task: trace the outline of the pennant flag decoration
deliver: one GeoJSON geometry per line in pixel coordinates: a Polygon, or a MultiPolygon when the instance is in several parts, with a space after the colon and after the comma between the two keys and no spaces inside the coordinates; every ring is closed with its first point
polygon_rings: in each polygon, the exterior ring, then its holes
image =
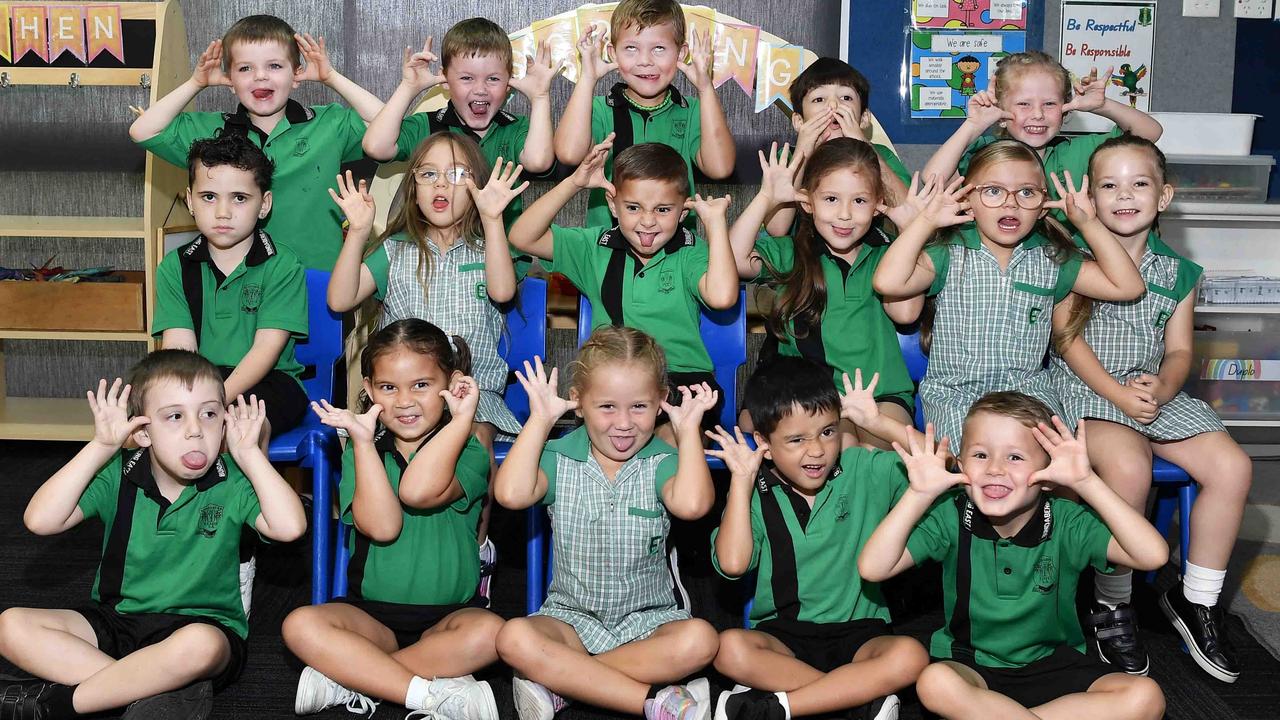
{"type": "Polygon", "coordinates": [[[14,47],[13,58],[15,62],[21,59],[30,51],[46,62],[49,62],[47,27],[47,10],[45,6],[11,5],[13,43],[14,47]]]}
{"type": "Polygon", "coordinates": [[[553,62],[564,60],[566,65],[564,74],[567,79],[576,83],[578,76],[578,62],[576,44],[578,38],[576,12],[566,12],[547,19],[534,22],[531,27],[534,47],[540,46],[544,40],[550,41],[553,62]]]}
{"type": "Polygon", "coordinates": [[[789,88],[805,66],[805,49],[796,45],[761,42],[758,49],[758,58],[756,80],[755,111],[759,113],[775,102],[780,101],[790,109],[789,88]]]}
{"type": "Polygon", "coordinates": [[[48,7],[49,17],[49,58],[53,60],[58,58],[64,51],[68,51],[82,62],[86,62],[86,41],[84,19],[84,10],[83,6],[59,5],[52,5],[48,7]]]}
{"type": "Polygon", "coordinates": [[[9,18],[9,9],[7,5],[0,4],[0,59],[11,63],[13,59],[11,40],[9,29],[10,25],[9,18]]]}
{"type": "Polygon", "coordinates": [[[612,41],[611,32],[611,22],[612,14],[618,3],[613,2],[609,3],[582,6],[576,10],[576,37],[580,37],[589,28],[596,29],[598,38],[602,31],[605,45],[605,59],[612,60],[611,55],[608,50],[608,44],[612,41]]]}
{"type": "Polygon", "coordinates": [[[513,58],[512,78],[523,78],[526,72],[529,58],[536,57],[536,47],[533,42],[532,32],[527,28],[508,36],[512,46],[513,58]]]}
{"type": "Polygon", "coordinates": [[[85,7],[88,42],[87,61],[92,61],[105,51],[120,61],[124,61],[123,38],[120,5],[91,5],[85,7]]]}
{"type": "MultiPolygon", "coordinates": [[[[715,38],[717,11],[705,6],[682,6],[686,24],[686,43],[692,48],[693,36],[708,37],[714,42],[715,38]]],[[[686,54],[682,61],[687,61],[690,55],[686,54]]]]}
{"type": "Polygon", "coordinates": [[[717,38],[715,48],[714,87],[718,88],[731,79],[748,95],[752,95],[757,65],[756,58],[760,32],[760,28],[754,26],[717,22],[717,38]]]}

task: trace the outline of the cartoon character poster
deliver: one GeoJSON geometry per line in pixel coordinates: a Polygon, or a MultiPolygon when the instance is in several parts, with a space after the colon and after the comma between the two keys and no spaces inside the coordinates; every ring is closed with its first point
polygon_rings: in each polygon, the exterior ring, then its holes
{"type": "MultiPolygon", "coordinates": [[[[1154,0],[1126,1],[1064,0],[1062,7],[1062,29],[1059,59],[1075,79],[1096,71],[1101,78],[1106,74],[1108,98],[1146,112],[1150,107],[1154,47],[1156,4],[1154,0]]],[[[1064,122],[1063,130],[1070,132],[1099,132],[1109,130],[1112,122],[1091,113],[1071,113],[1064,122]]]]}
{"type": "Polygon", "coordinates": [[[964,118],[969,97],[989,87],[999,59],[1025,49],[1026,35],[1022,31],[994,32],[918,29],[910,31],[910,83],[911,95],[910,118],[964,118]]]}
{"type": "Polygon", "coordinates": [[[912,25],[917,28],[1004,30],[1025,30],[1027,19],[1027,0],[912,0],[912,25]]]}

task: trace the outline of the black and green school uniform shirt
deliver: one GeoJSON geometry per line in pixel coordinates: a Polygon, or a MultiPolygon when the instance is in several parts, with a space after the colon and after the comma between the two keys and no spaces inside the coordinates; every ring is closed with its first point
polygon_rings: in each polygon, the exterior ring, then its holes
{"type": "Polygon", "coordinates": [[[247,256],[231,273],[224,276],[211,258],[207,240],[202,236],[165,256],[158,268],[156,278],[156,303],[152,325],[152,335],[159,338],[166,329],[183,328],[196,332],[199,353],[219,367],[236,367],[253,346],[256,331],[260,329],[281,329],[291,334],[273,367],[299,381],[303,368],[295,357],[295,340],[307,337],[308,317],[305,272],[297,257],[290,251],[277,247],[264,231],[257,231],[247,256]]]}
{"type": "Polygon", "coordinates": [[[290,99],[286,104],[284,116],[269,135],[256,127],[242,105],[234,113],[182,112],[159,134],[137,144],[172,164],[186,169],[191,145],[196,140],[213,137],[221,132],[241,133],[262,149],[275,165],[272,185],[273,207],[263,227],[280,245],[294,252],[306,268],[330,272],[335,264],[343,241],[341,208],[330,199],[327,189],[335,187],[335,179],[342,164],[362,159],[361,145],[366,125],[355,110],[336,104],[306,107],[290,99]]]}
{"type": "Polygon", "coordinates": [[[1108,572],[1107,549],[1113,534],[1093,512],[1072,501],[1050,496],[1042,499],[1026,525],[1011,537],[1002,538],[964,492],[958,492],[941,498],[911,532],[906,547],[917,566],[929,559],[943,563],[944,625],[932,635],[930,650],[932,657],[964,659],[986,667],[1019,668],[1047,657],[1064,644],[1084,653],[1084,639],[1074,603],[1080,574],[1089,566],[1108,572]]]}
{"type": "MultiPolygon", "coordinates": [[[[446,605],[467,603],[473,596],[481,576],[476,533],[483,501],[487,494],[490,463],[488,452],[473,435],[469,439],[456,463],[455,476],[464,494],[448,506],[420,509],[402,505],[402,530],[395,540],[385,543],[371,540],[356,529],[352,505],[356,487],[354,448],[349,442],[343,454],[339,498],[342,522],[351,526],[347,546],[350,557],[348,568],[348,597],[382,602],[418,605],[446,605]]],[[[381,455],[391,489],[398,494],[401,477],[416,452],[406,459],[396,450],[393,435],[383,428],[375,438],[375,446],[381,455]]],[[[433,436],[434,432],[422,441],[419,450],[433,436]]]]}
{"type": "MultiPolygon", "coordinates": [[[[846,372],[852,379],[857,369],[861,369],[868,380],[873,372],[879,372],[878,399],[890,396],[901,400],[908,409],[914,406],[914,385],[908,373],[897,339],[896,328],[883,309],[883,297],[872,289],[872,278],[888,247],[888,239],[880,230],[873,228],[868,233],[857,256],[851,264],[825,250],[819,258],[826,288],[826,305],[818,327],[805,328],[804,337],[798,337],[794,321],[786,327],[786,336],[779,340],[778,353],[787,356],[801,356],[832,368],[835,386],[843,391],[841,375],[846,372]]],[[[765,263],[754,283],[771,283],[793,270],[795,263],[795,250],[792,238],[765,235],[756,240],[755,251],[765,263]]]]}
{"type": "Polygon", "coordinates": [[[697,285],[709,266],[708,246],[686,228],[678,228],[671,240],[645,264],[641,263],[618,228],[605,226],[569,228],[552,225],[554,262],[542,263],[548,270],[562,274],[591,302],[593,328],[609,325],[633,327],[652,335],[665,351],[669,369],[673,372],[712,372],[713,366],[700,335],[700,307],[703,302],[697,285]]]}
{"type": "MultiPolygon", "coordinates": [[[[774,619],[826,624],[873,618],[890,621],[890,613],[878,584],[862,581],[857,570],[857,559],[866,541],[907,488],[906,472],[899,457],[893,452],[854,447],[844,450],[827,481],[815,497],[812,507],[780,478],[773,467],[762,468],[751,500],[750,513],[753,548],[749,568],[757,570],[755,594],[750,619],[752,626],[774,619]]],[[[718,527],[711,537],[713,566],[724,576],[714,552],[718,527]]]]}
{"type": "Polygon", "coordinates": [[[162,496],[155,481],[149,449],[121,450],[94,476],[77,503],[86,518],[99,518],[105,524],[101,558],[92,589],[92,598],[122,614],[164,613],[211,618],[246,639],[248,627],[239,584],[241,527],[254,525],[260,513],[259,500],[250,481],[227,454],[218,457],[204,476],[187,485],[172,504],[162,496]]]}

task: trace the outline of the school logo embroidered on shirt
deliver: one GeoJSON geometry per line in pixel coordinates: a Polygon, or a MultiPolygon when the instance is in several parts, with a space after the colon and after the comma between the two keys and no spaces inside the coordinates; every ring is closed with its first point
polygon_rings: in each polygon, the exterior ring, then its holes
{"type": "Polygon", "coordinates": [[[849,517],[848,503],[846,495],[841,495],[838,499],[837,503],[835,520],[840,523],[849,517]]]}
{"type": "Polygon", "coordinates": [[[1056,584],[1057,574],[1056,566],[1052,559],[1046,556],[1043,556],[1037,560],[1033,570],[1035,581],[1034,591],[1041,594],[1048,594],[1052,591],[1056,584]]]}
{"type": "Polygon", "coordinates": [[[658,554],[664,544],[662,535],[651,536],[648,543],[648,554],[653,555],[658,554]]]}
{"type": "Polygon", "coordinates": [[[258,311],[262,298],[262,289],[260,285],[256,284],[247,284],[243,286],[241,293],[241,311],[245,313],[254,314],[258,311]]]}
{"type": "Polygon", "coordinates": [[[1164,327],[1171,316],[1171,312],[1167,311],[1160,311],[1157,316],[1152,327],[1159,329],[1164,327]]]}
{"type": "Polygon", "coordinates": [[[672,121],[671,133],[674,138],[683,138],[685,135],[687,127],[687,120],[683,119],[676,119],[672,121]]]}
{"type": "Polygon", "coordinates": [[[673,292],[675,288],[673,271],[669,270],[663,270],[660,274],[660,280],[659,291],[664,294],[667,294],[673,292]]]}
{"type": "Polygon", "coordinates": [[[198,532],[203,537],[210,538],[214,537],[216,533],[224,512],[224,508],[219,505],[210,504],[201,509],[198,520],[198,532]]]}
{"type": "Polygon", "coordinates": [[[305,155],[309,150],[309,142],[307,138],[299,138],[295,144],[293,155],[299,157],[305,155]]]}
{"type": "Polygon", "coordinates": [[[1035,324],[1037,321],[1042,311],[1041,308],[1031,308],[1028,312],[1028,324],[1035,324]]]}
{"type": "Polygon", "coordinates": [[[475,285],[475,297],[480,300],[485,300],[487,297],[487,290],[486,283],[480,282],[475,285]]]}

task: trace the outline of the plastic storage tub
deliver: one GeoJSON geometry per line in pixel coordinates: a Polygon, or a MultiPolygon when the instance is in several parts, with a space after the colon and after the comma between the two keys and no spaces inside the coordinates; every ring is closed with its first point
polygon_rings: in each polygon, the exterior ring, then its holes
{"type": "Polygon", "coordinates": [[[1157,144],[1166,154],[1245,156],[1250,155],[1255,120],[1261,116],[1250,114],[1155,112],[1150,115],[1163,125],[1163,133],[1157,144]]]}
{"type": "Polygon", "coordinates": [[[1280,420],[1280,332],[1248,332],[1214,331],[1195,333],[1195,361],[1186,388],[1188,393],[1209,403],[1224,420],[1252,421],[1280,420]]]}
{"type": "Polygon", "coordinates": [[[1237,157],[1208,155],[1179,155],[1167,154],[1171,182],[1177,187],[1175,202],[1204,202],[1263,203],[1267,198],[1269,177],[1276,161],[1272,155],[1242,156],[1237,157]]]}

